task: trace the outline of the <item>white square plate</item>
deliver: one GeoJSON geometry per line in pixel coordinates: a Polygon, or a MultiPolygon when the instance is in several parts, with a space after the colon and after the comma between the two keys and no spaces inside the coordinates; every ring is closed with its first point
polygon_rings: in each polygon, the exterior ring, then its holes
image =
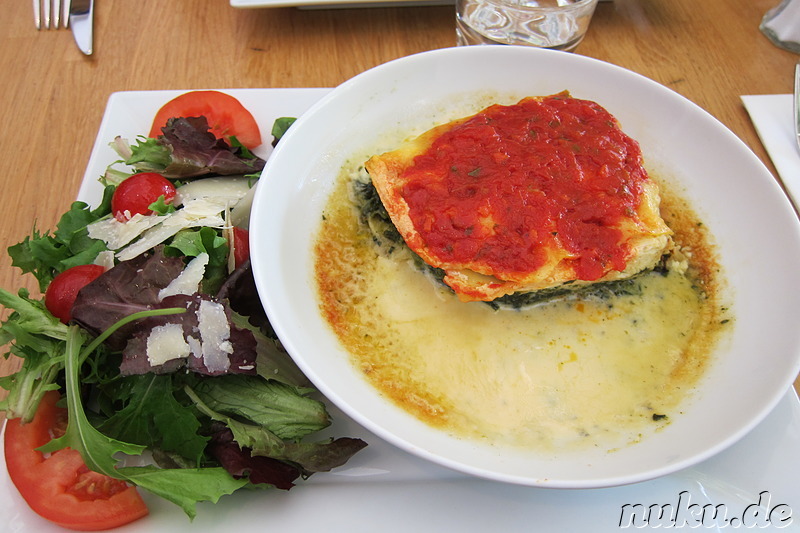
{"type": "MultiPolygon", "coordinates": [[[[531,488],[473,478],[411,456],[366,431],[334,407],[328,406],[335,423],[325,434],[360,437],[370,444],[346,465],[329,474],[317,474],[289,491],[251,491],[225,497],[216,504],[200,504],[193,524],[176,505],[144,494],[151,515],[118,530],[124,532],[168,533],[198,531],[206,533],[252,530],[286,531],[290,530],[399,533],[406,532],[564,531],[619,532],[624,505],[674,505],[688,505],[725,505],[725,520],[741,517],[748,506],[759,502],[759,494],[768,490],[769,499],[760,500],[769,510],[783,504],[800,513],[800,454],[800,400],[791,389],[768,417],[741,441],[709,460],[675,474],[639,484],[605,489],[569,490],[531,488]]],[[[117,92],[110,97],[78,198],[93,204],[99,199],[101,188],[97,180],[108,164],[119,158],[108,145],[117,134],[130,139],[148,133],[151,119],[162,104],[183,91],[117,92]]],[[[245,89],[225,91],[240,99],[258,120],[265,142],[258,155],[268,157],[271,125],[277,117],[301,115],[329,89],[245,89]]],[[[11,483],[3,464],[0,468],[0,532],[39,533],[59,532],[64,530],[41,519],[30,510],[11,483]]],[[[720,529],[729,523],[717,522],[720,529]]]]}

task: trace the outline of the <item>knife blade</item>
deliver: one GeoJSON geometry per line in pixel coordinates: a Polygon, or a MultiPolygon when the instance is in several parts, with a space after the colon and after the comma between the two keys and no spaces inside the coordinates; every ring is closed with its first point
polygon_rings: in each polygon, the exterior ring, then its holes
{"type": "Polygon", "coordinates": [[[79,49],[86,55],[91,55],[93,51],[93,8],[94,0],[71,0],[69,15],[69,23],[76,43],[79,49]]]}

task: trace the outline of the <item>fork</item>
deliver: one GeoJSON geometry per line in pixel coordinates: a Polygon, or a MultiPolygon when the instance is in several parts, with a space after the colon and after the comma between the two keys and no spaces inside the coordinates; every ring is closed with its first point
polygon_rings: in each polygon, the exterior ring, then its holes
{"type": "Polygon", "coordinates": [[[67,28],[69,20],[70,0],[33,0],[34,19],[37,30],[42,29],[50,29],[67,28]]]}

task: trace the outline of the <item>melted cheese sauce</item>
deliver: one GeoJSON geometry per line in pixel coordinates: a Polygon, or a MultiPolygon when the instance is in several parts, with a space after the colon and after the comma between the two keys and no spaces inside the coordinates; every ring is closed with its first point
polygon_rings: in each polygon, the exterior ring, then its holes
{"type": "Polygon", "coordinates": [[[481,302],[464,303],[439,287],[405,261],[381,255],[368,232],[360,227],[348,194],[348,176],[345,172],[327,207],[316,247],[316,273],[323,314],[366,378],[385,395],[417,417],[456,436],[504,445],[548,450],[600,445],[609,450],[638,440],[680,414],[681,404],[701,374],[720,330],[725,328],[716,294],[714,278],[716,267],[696,223],[682,207],[664,215],[676,231],[677,241],[690,241],[698,266],[694,279],[674,272],[667,275],[652,273],[639,278],[641,292],[608,298],[568,298],[519,311],[494,309],[481,302]]]}

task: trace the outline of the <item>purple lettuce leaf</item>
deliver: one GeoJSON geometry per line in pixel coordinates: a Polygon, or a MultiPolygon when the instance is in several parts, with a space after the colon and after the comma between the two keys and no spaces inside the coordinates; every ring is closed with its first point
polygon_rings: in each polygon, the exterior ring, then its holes
{"type": "Polygon", "coordinates": [[[231,312],[225,301],[219,301],[214,297],[198,293],[191,295],[173,295],[160,300],[159,292],[181,273],[184,267],[183,259],[164,257],[163,247],[158,247],[150,254],[145,254],[128,261],[120,262],[79,291],[72,309],[73,320],[86,330],[97,335],[126,316],[139,311],[174,307],[187,308],[187,313],[146,318],[125,325],[108,338],[106,344],[113,350],[123,352],[123,358],[120,370],[123,375],[140,374],[149,372],[162,373],[173,372],[184,367],[199,374],[216,375],[227,373],[256,374],[256,339],[250,330],[235,326],[231,320],[231,312]],[[203,300],[218,303],[223,306],[230,330],[229,340],[234,350],[228,357],[230,364],[227,371],[209,371],[202,358],[192,355],[187,358],[170,360],[162,365],[152,366],[148,360],[146,349],[147,339],[154,327],[176,322],[182,326],[185,339],[191,336],[198,338],[199,320],[197,311],[203,300]]]}
{"type": "Polygon", "coordinates": [[[171,161],[161,172],[166,178],[189,178],[208,174],[229,175],[251,174],[261,171],[266,161],[239,147],[233,147],[224,141],[215,137],[209,130],[207,119],[202,117],[175,118],[170,119],[162,130],[163,135],[159,137],[158,143],[168,147],[171,151],[171,161]]]}
{"type": "MultiPolygon", "coordinates": [[[[166,307],[162,305],[158,297],[159,291],[166,286],[181,273],[185,265],[181,258],[164,256],[163,247],[159,246],[150,254],[144,254],[128,261],[121,262],[84,287],[78,294],[72,309],[72,320],[91,333],[97,335],[128,315],[141,311],[166,307]]],[[[131,323],[121,328],[108,338],[106,344],[114,350],[122,350],[133,335],[141,327],[139,323],[131,323]]]]}
{"type": "Polygon", "coordinates": [[[229,275],[217,293],[217,298],[228,301],[231,309],[239,314],[247,317],[249,323],[260,330],[268,337],[275,338],[276,335],[270,323],[259,298],[251,265],[251,260],[247,259],[229,275]]]}
{"type": "Polygon", "coordinates": [[[311,443],[299,442],[285,442],[280,453],[273,457],[253,454],[251,449],[241,446],[234,440],[232,431],[223,425],[216,425],[207,450],[233,476],[238,478],[247,477],[252,484],[269,484],[281,489],[287,490],[294,486],[294,481],[299,477],[307,478],[315,472],[327,472],[346,463],[354,454],[368,445],[360,439],[346,437],[311,443]]]}
{"type": "Polygon", "coordinates": [[[199,322],[197,313],[202,301],[216,301],[211,296],[196,293],[192,295],[175,295],[164,298],[159,307],[163,308],[176,307],[186,308],[187,312],[182,314],[151,317],[140,321],[136,330],[123,348],[120,375],[144,374],[151,372],[157,374],[170,373],[184,368],[196,373],[209,376],[229,374],[256,374],[257,342],[252,332],[232,325],[229,309],[225,308],[230,330],[229,341],[234,349],[228,357],[231,366],[225,371],[210,371],[202,358],[193,354],[186,358],[173,359],[161,365],[153,365],[149,362],[147,352],[147,338],[155,327],[170,324],[182,325],[184,337],[198,337],[199,322]]]}
{"type": "Polygon", "coordinates": [[[232,432],[225,425],[220,425],[212,436],[206,451],[211,455],[236,479],[247,477],[252,484],[268,484],[283,490],[288,490],[294,486],[294,482],[302,473],[300,469],[292,465],[269,457],[259,456],[252,456],[249,449],[240,447],[233,438],[232,432]]]}

